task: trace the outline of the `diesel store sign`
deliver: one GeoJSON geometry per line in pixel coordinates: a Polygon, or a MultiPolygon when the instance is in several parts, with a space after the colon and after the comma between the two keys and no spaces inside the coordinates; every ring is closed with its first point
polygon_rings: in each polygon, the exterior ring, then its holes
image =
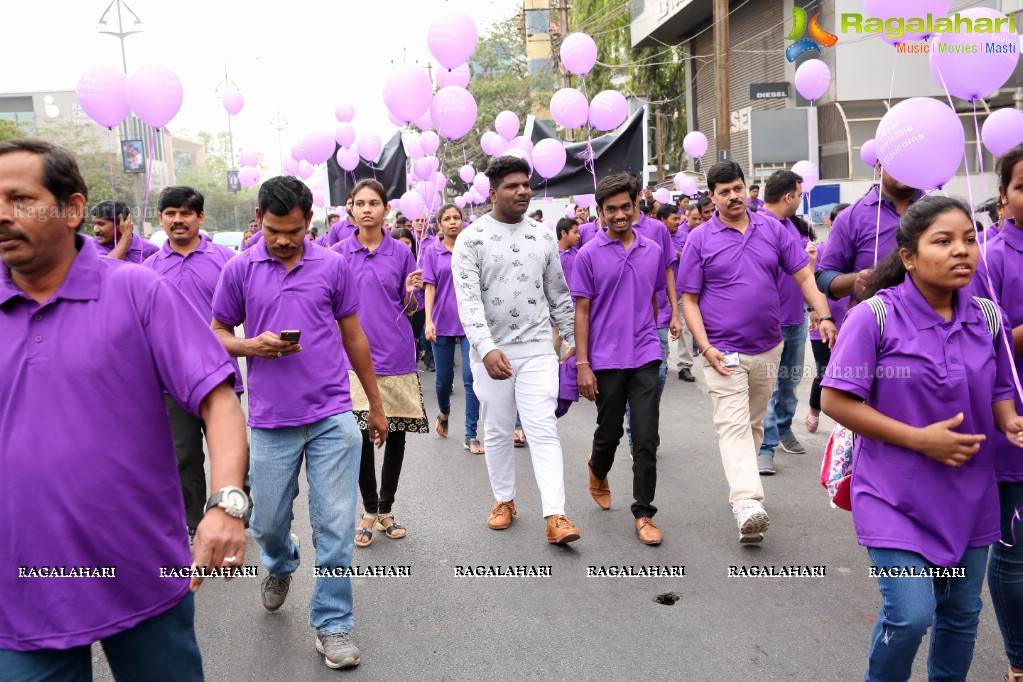
{"type": "Polygon", "coordinates": [[[750,84],[750,100],[753,101],[769,99],[785,98],[789,98],[789,83],[785,82],[779,83],[754,83],[750,84]]]}

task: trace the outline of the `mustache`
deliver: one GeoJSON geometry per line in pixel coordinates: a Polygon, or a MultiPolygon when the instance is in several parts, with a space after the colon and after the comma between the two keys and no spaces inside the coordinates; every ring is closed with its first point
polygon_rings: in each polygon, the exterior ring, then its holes
{"type": "Polygon", "coordinates": [[[0,229],[0,241],[2,241],[14,239],[27,240],[27,235],[22,232],[15,230],[5,229],[0,229]]]}

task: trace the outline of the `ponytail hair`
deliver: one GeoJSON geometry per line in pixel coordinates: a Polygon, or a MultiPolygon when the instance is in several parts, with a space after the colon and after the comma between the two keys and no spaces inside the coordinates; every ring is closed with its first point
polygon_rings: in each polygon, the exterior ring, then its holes
{"type": "Polygon", "coordinates": [[[930,196],[911,204],[901,219],[897,233],[897,248],[876,266],[867,289],[866,298],[872,296],[882,289],[893,287],[902,283],[905,279],[907,271],[903,262],[901,252],[903,248],[911,255],[917,254],[920,236],[931,226],[940,215],[950,211],[959,211],[973,223],[970,209],[961,200],[948,197],[930,196]]]}

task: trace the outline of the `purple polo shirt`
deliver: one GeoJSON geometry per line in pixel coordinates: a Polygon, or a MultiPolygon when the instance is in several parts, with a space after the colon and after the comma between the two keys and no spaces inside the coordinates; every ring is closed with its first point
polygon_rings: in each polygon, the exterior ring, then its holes
{"type": "MultiPolygon", "coordinates": [[[[955,430],[961,433],[993,433],[992,402],[1012,398],[1010,359],[1000,341],[993,342],[981,308],[964,289],[955,292],[953,321],[947,323],[925,300],[909,277],[901,284],[877,293],[887,309],[883,339],[872,308],[861,304],[850,310],[821,385],[852,394],[880,412],[917,428],[964,413],[964,422],[955,430]]],[[[995,450],[990,434],[979,450],[964,466],[952,468],[917,452],[863,437],[857,439],[854,453],[851,494],[854,526],[861,546],[910,550],[941,566],[955,566],[968,548],[985,546],[999,540],[999,508],[994,465],[995,450]]]]}
{"type": "MultiPolygon", "coordinates": [[[[1023,231],[1013,220],[1007,219],[997,239],[990,239],[986,246],[986,261],[984,255],[979,259],[977,272],[968,288],[969,294],[995,300],[1000,305],[1008,321],[1008,326],[1005,330],[1012,345],[1011,330],[1023,324],[1023,274],[1023,231]],[[994,295],[989,287],[989,278],[994,295]]],[[[999,481],[1023,482],[1023,452],[1010,443],[997,431],[988,433],[988,442],[994,443],[996,475],[999,481]]],[[[1023,382],[1023,355],[1017,355],[1014,359],[1018,375],[1023,382]]],[[[1013,390],[1017,414],[1023,413],[1023,405],[1013,390]]],[[[999,344],[1005,343],[999,335],[999,344]]]]}
{"type": "MultiPolygon", "coordinates": [[[[780,322],[782,327],[797,326],[802,325],[806,317],[803,292],[793,278],[784,272],[779,272],[777,283],[780,305],[780,322]]],[[[798,228],[790,218],[781,219],[768,209],[764,208],[759,212],[776,220],[797,239],[804,250],[809,242],[809,237],[801,234],[798,228]]]]}
{"type": "Polygon", "coordinates": [[[289,271],[268,253],[265,240],[225,264],[213,298],[213,317],[231,327],[245,323],[245,338],[253,338],[266,331],[301,330],[302,352],[280,358],[247,357],[249,422],[250,427],[268,429],[309,424],[352,409],[345,355],[337,321],[357,313],[360,307],[358,293],[344,259],[322,248],[315,248],[306,237],[300,261],[289,271]]]}
{"type": "Polygon", "coordinates": [[[126,630],[175,606],[188,594],[189,578],[160,578],[160,566],[190,566],[191,554],[185,532],[184,506],[163,391],[195,415],[205,397],[234,373],[225,350],[174,285],[148,269],[100,257],[91,239],[80,236],[75,239],[80,250],[58,291],[41,307],[13,285],[7,268],[0,265],[0,324],[8,341],[0,346],[0,423],[0,469],[3,480],[3,510],[0,514],[0,594],[0,650],[64,649],[85,645],[126,630]],[[18,578],[20,567],[116,567],[116,578],[18,578]]]}
{"type": "MultiPolygon", "coordinates": [[[[159,251],[159,247],[152,243],[143,239],[137,234],[133,234],[132,239],[125,256],[124,261],[137,264],[141,264],[144,260],[159,251]]],[[[101,256],[105,256],[112,251],[116,243],[109,246],[105,246],[95,239],[95,245],[96,249],[101,256]]]]}
{"type": "Polygon", "coordinates": [[[356,228],[348,220],[346,216],[332,226],[326,236],[325,245],[330,247],[349,237],[354,233],[356,228]]]}
{"type": "Polygon", "coordinates": [[[597,230],[595,221],[591,221],[580,225],[579,230],[580,238],[577,247],[579,250],[587,243],[593,239],[596,235],[597,230]]]}
{"type": "Polygon", "coordinates": [[[696,228],[689,234],[680,265],[679,292],[700,295],[699,305],[710,343],[723,352],[735,351],[751,355],[767,352],[782,342],[777,282],[780,270],[790,275],[809,264],[809,256],[792,234],[772,218],[748,211],[749,225],[744,233],[725,225],[716,212],[709,221],[696,228]]]}
{"type": "MultiPolygon", "coordinates": [[[[413,235],[417,242],[417,247],[418,253],[425,255],[425,252],[433,246],[438,243],[438,239],[435,236],[428,233],[424,236],[421,239],[415,236],[415,232],[413,230],[413,235]]],[[[420,256],[421,261],[422,256],[420,256]]]]}
{"type": "MultiPolygon", "coordinates": [[[[642,215],[639,220],[633,227],[634,231],[638,234],[657,243],[661,250],[663,269],[672,268],[673,273],[677,272],[677,266],[678,260],[671,234],[662,222],[642,215]]],[[[657,329],[667,328],[670,324],[672,313],[667,294],[667,289],[663,288],[657,291],[658,318],[657,323],[657,329]]]]}
{"type": "MultiPolygon", "coordinates": [[[[143,266],[154,270],[172,282],[183,294],[207,324],[212,318],[212,305],[214,292],[224,265],[237,254],[230,248],[215,244],[204,235],[199,234],[200,245],[185,257],[173,250],[168,239],[159,251],[145,260],[143,266]]],[[[231,358],[235,375],[234,389],[239,395],[245,391],[239,365],[235,358],[231,358]]]]}
{"type": "Polygon", "coordinates": [[[673,265],[673,271],[676,281],[676,293],[677,287],[679,267],[681,260],[681,255],[688,237],[690,231],[686,223],[681,223],[675,233],[671,234],[672,243],[677,255],[676,261],[673,265]]]}
{"type": "Polygon", "coordinates": [[[566,282],[571,286],[574,262],[578,254],[579,247],[573,247],[566,250],[559,250],[559,256],[566,282]]]}
{"type": "Polygon", "coordinates": [[[634,369],[651,362],[664,360],[651,305],[653,296],[666,288],[664,260],[660,247],[656,242],[637,233],[633,245],[626,251],[619,240],[610,238],[606,230],[601,230],[592,241],[579,251],[574,268],[571,290],[572,296],[590,299],[588,352],[592,370],[634,369]]]}
{"type": "Polygon", "coordinates": [[[748,204],[751,208],[755,208],[758,212],[765,206],[765,202],[762,199],[758,198],[757,199],[749,200],[748,204]]]}
{"type": "MultiPolygon", "coordinates": [[[[846,312],[846,306],[849,301],[849,296],[837,301],[829,301],[829,308],[835,324],[837,328],[841,326],[846,312]]],[[[814,340],[821,341],[819,326],[818,328],[810,331],[808,336],[812,342],[814,340]]],[[[818,262],[823,257],[828,241],[817,245],[818,253],[818,262]]]]}
{"type": "Polygon", "coordinates": [[[247,250],[251,248],[261,241],[263,237],[261,230],[257,230],[249,239],[242,244],[242,251],[247,250]]]}
{"type": "Polygon", "coordinates": [[[372,252],[358,241],[361,227],[352,236],[331,248],[343,256],[349,265],[352,284],[361,303],[360,321],[369,341],[375,374],[381,376],[408,374],[416,371],[416,349],[410,320],[404,311],[403,303],[406,296],[405,282],[409,274],[417,269],[411,249],[401,242],[384,234],[383,242],[372,252]]]}
{"type": "Polygon", "coordinates": [[[452,254],[441,242],[437,242],[423,253],[421,260],[424,284],[432,284],[435,288],[432,317],[438,336],[455,337],[466,336],[458,315],[456,298],[453,285],[451,264],[452,254]]]}

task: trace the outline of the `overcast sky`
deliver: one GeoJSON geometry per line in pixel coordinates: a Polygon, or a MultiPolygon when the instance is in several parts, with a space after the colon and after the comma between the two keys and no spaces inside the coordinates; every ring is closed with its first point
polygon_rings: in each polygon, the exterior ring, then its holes
{"type": "MultiPolygon", "coordinates": [[[[279,109],[288,126],[283,132],[284,153],[306,133],[314,129],[335,130],[334,107],[344,99],[355,105],[357,133],[376,132],[385,141],[397,129],[389,122],[381,94],[384,80],[396,64],[430,61],[425,34],[434,17],[455,11],[471,14],[481,35],[492,24],[515,13],[522,0],[289,0],[279,3],[248,3],[219,0],[128,0],[127,5],[141,18],[143,32],[126,38],[128,72],[146,63],[157,63],[174,70],[184,85],[184,101],[180,111],[167,127],[171,130],[226,130],[228,117],[214,91],[224,76],[224,66],[245,97],[245,108],[232,119],[235,148],[257,148],[271,173],[278,172],[278,138],[270,123],[279,109]]],[[[98,30],[117,30],[116,14],[112,10],[107,29],[97,25],[111,0],[82,0],[78,2],[7,2],[3,11],[5,67],[0,73],[0,92],[74,90],[80,75],[86,68],[104,64],[121,69],[120,41],[98,30]]],[[[124,13],[125,26],[131,26],[133,20],[124,13]]]]}

